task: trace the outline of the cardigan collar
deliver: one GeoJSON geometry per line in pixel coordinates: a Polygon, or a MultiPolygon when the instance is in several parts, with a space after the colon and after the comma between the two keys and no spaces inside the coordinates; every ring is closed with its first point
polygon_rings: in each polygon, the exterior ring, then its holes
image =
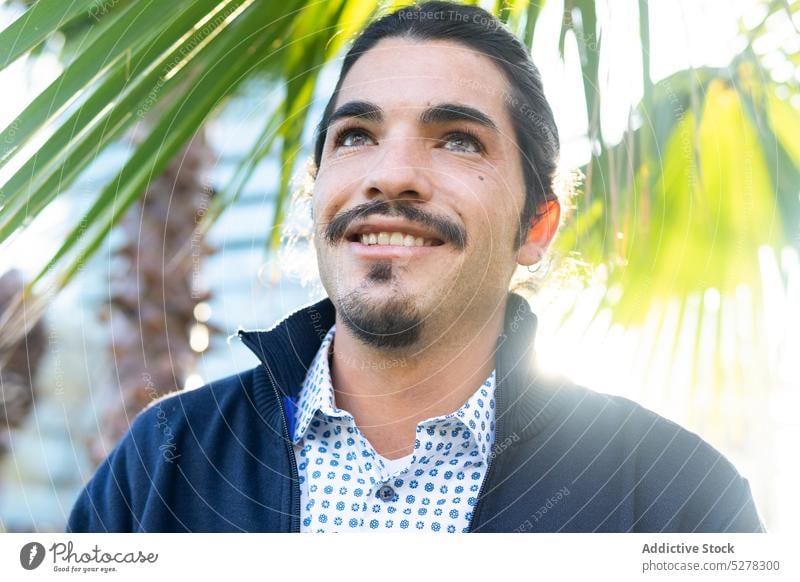
{"type": "MultiPolygon", "coordinates": [[[[508,446],[508,439],[514,442],[529,438],[540,431],[555,413],[554,392],[543,380],[535,368],[533,347],[537,326],[537,319],[524,298],[515,293],[509,293],[505,314],[503,333],[497,338],[496,371],[497,427],[495,446],[508,446]]],[[[238,337],[260,360],[267,377],[256,381],[254,388],[254,400],[262,416],[273,416],[281,407],[277,406],[274,391],[278,393],[285,407],[296,402],[307,372],[325,336],[335,322],[335,309],[330,299],[326,298],[319,302],[300,308],[267,330],[237,330],[238,337]]],[[[291,412],[285,415],[290,424],[292,416],[291,412]]]]}

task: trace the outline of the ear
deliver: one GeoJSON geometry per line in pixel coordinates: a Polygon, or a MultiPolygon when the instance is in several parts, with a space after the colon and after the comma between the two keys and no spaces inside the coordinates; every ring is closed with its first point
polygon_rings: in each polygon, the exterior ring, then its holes
{"type": "Polygon", "coordinates": [[[537,211],[538,216],[534,216],[531,220],[525,241],[517,252],[516,259],[519,264],[525,266],[533,265],[539,261],[555,235],[560,222],[561,210],[558,200],[548,200],[538,206],[537,211]]]}

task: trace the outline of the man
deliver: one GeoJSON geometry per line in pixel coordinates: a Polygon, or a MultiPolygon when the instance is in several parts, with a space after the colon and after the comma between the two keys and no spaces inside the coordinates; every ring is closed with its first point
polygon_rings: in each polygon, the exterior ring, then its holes
{"type": "Polygon", "coordinates": [[[557,131],[536,70],[526,49],[496,20],[479,8],[434,2],[400,10],[369,25],[352,46],[318,130],[312,203],[318,264],[328,298],[294,313],[268,331],[239,331],[239,337],[262,361],[258,367],[198,389],[159,400],[140,415],[81,495],[67,524],[70,531],[426,531],[455,532],[762,531],[747,483],[724,457],[697,436],[628,400],[542,377],[532,363],[536,319],[525,300],[507,290],[515,268],[539,263],[560,222],[560,206],[552,184],[559,148],[557,131]]]}

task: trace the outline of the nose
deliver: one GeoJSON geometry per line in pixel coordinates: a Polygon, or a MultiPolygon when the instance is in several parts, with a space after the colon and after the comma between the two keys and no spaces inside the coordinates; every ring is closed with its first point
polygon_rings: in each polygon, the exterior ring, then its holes
{"type": "Polygon", "coordinates": [[[374,164],[369,171],[366,177],[367,196],[370,198],[383,197],[387,199],[410,199],[429,200],[432,192],[430,177],[430,160],[427,154],[426,140],[422,137],[405,134],[392,137],[387,136],[379,146],[379,151],[374,164]]]}

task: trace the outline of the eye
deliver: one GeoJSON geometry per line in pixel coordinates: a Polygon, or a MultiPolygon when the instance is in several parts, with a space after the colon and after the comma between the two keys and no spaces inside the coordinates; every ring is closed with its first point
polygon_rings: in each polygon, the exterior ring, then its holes
{"type": "Polygon", "coordinates": [[[478,137],[469,132],[463,131],[459,131],[448,134],[445,138],[445,149],[452,151],[472,153],[480,153],[484,151],[484,147],[478,137]]]}
{"type": "Polygon", "coordinates": [[[374,140],[372,138],[367,132],[360,128],[344,128],[337,133],[334,140],[334,147],[358,147],[366,145],[374,144],[374,140]]]}

